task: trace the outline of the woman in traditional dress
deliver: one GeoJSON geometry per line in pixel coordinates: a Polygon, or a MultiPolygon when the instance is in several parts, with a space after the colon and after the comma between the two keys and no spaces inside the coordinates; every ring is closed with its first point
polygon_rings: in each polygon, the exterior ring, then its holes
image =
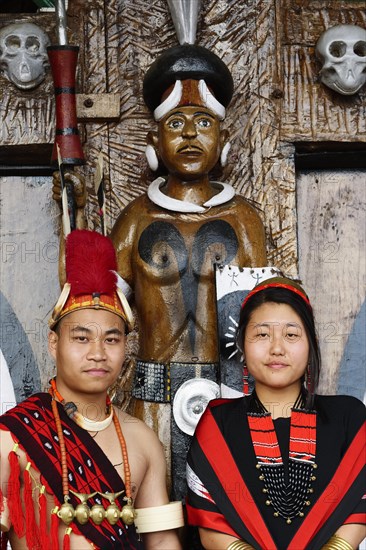
{"type": "Polygon", "coordinates": [[[189,523],[198,526],[203,547],[212,550],[273,549],[283,550],[356,549],[365,536],[365,408],[362,402],[351,396],[322,396],[316,394],[320,369],[320,356],[312,308],[305,292],[299,284],[287,278],[278,277],[263,281],[250,292],[243,302],[237,335],[238,347],[243,351],[244,367],[255,380],[255,388],[251,394],[237,399],[220,399],[211,402],[198,425],[188,459],[187,473],[189,490],[187,507],[189,523]]]}

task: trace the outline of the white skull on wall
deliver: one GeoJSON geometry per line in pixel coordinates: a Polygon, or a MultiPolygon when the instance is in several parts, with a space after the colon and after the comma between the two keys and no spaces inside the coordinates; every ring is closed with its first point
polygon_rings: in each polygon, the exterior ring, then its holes
{"type": "Polygon", "coordinates": [[[316,54],[323,64],[320,74],[321,80],[328,87],[344,95],[351,95],[356,93],[363,85],[366,81],[366,30],[358,26],[352,25],[340,25],[327,29],[320,37],[316,46],[316,54]]]}
{"type": "Polygon", "coordinates": [[[45,72],[48,62],[47,47],[50,43],[48,36],[41,28],[32,23],[14,23],[0,29],[0,68],[5,76],[19,88],[25,90],[34,88],[41,83],[45,76],[45,72]]]}

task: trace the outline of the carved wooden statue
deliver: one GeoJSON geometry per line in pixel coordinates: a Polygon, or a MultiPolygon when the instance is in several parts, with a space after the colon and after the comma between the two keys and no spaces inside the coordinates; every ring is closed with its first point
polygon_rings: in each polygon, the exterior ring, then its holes
{"type": "MultiPolygon", "coordinates": [[[[151,66],[144,79],[144,98],[158,124],[158,131],[148,133],[147,157],[152,168],[161,168],[166,177],[159,177],[151,183],[146,194],[134,200],[121,213],[114,226],[111,236],[116,248],[120,275],[134,290],[139,322],[140,343],[132,393],[136,399],[134,413],[157,429],[169,455],[170,434],[166,431],[171,419],[171,462],[173,474],[173,498],[182,498],[185,493],[185,458],[190,438],[177,427],[176,419],[187,412],[179,409],[171,416],[170,405],[183,383],[193,379],[205,379],[209,393],[212,382],[220,382],[214,278],[214,265],[231,263],[242,266],[263,266],[266,262],[264,229],[258,213],[243,197],[235,195],[234,189],[227,184],[210,181],[209,174],[219,161],[225,162],[228,145],[228,132],[220,127],[233,90],[232,78],[226,66],[216,55],[204,48],[187,44],[170,48],[151,66]]],[[[195,385],[185,387],[190,398],[194,397],[195,385]]],[[[198,387],[204,401],[205,389],[198,387]]]]}
{"type": "MultiPolygon", "coordinates": [[[[179,400],[187,406],[198,390],[198,401],[202,402],[218,395],[220,381],[214,277],[214,264],[233,264],[241,266],[263,266],[266,262],[264,227],[256,210],[228,184],[211,181],[209,175],[218,163],[226,163],[229,133],[220,127],[233,92],[232,77],[227,67],[216,55],[204,48],[192,45],[180,45],[167,50],[149,69],[144,79],[144,97],[158,124],[158,129],[148,133],[147,157],[152,168],[159,168],[166,177],[159,177],[150,184],[147,193],[132,201],[120,214],[112,230],[111,236],[116,248],[120,275],[133,290],[139,322],[139,348],[133,384],[133,413],[155,429],[164,445],[168,462],[174,475],[172,481],[172,498],[182,498],[185,494],[185,462],[190,436],[179,429],[176,419],[187,414],[186,410],[175,409],[173,417],[171,407],[176,393],[185,382],[200,380],[200,385],[184,385],[188,398],[179,400]],[[212,395],[212,383],[217,389],[216,395],[212,395]]],[[[200,407],[190,413],[199,417],[204,410],[200,407]]]]}
{"type": "Polygon", "coordinates": [[[207,49],[182,40],[181,44],[166,51],[153,63],[144,78],[144,100],[157,122],[157,131],[148,132],[146,154],[151,170],[159,170],[160,175],[150,185],[147,192],[130,203],[119,215],[111,234],[117,253],[119,274],[133,290],[139,324],[139,347],[136,361],[132,391],[132,412],[155,429],[164,446],[172,474],[172,499],[184,498],[186,491],[185,473],[187,452],[191,433],[181,428],[184,416],[189,415],[198,421],[208,400],[220,394],[220,377],[214,275],[214,264],[232,264],[240,266],[262,266],[266,264],[265,234],[262,222],[256,210],[228,184],[210,180],[210,174],[217,165],[226,163],[229,146],[229,132],[220,126],[233,93],[233,80],[228,68],[219,57],[207,49]]]}

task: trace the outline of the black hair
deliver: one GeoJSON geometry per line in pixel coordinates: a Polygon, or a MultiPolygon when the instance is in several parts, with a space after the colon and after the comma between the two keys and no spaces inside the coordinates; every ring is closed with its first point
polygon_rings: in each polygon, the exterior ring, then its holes
{"type": "Polygon", "coordinates": [[[197,80],[203,79],[211,90],[218,101],[226,108],[230,102],[233,94],[234,88],[233,78],[226,64],[213,52],[201,46],[189,44],[185,44],[172,47],[165,51],[155,60],[146,73],[143,82],[143,92],[144,100],[149,109],[152,111],[161,103],[161,98],[164,92],[173,84],[178,80],[190,79],[197,80]]]}
{"type": "Polygon", "coordinates": [[[257,308],[266,303],[270,303],[285,304],[289,306],[298,314],[301,319],[305,329],[309,344],[309,359],[308,376],[311,382],[308,386],[305,407],[308,410],[313,408],[314,400],[314,395],[318,386],[321,363],[320,349],[316,332],[314,316],[311,306],[307,304],[303,298],[294,292],[285,288],[271,287],[267,287],[251,296],[242,308],[240,315],[236,338],[237,347],[242,351],[245,333],[248,324],[253,313],[257,308]]]}

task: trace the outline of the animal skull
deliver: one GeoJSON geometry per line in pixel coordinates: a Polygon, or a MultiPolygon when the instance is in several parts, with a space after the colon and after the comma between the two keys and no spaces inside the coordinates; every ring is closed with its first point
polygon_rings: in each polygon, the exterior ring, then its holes
{"type": "Polygon", "coordinates": [[[344,95],[350,95],[354,94],[363,86],[366,81],[366,30],[358,26],[352,25],[338,25],[326,30],[320,37],[316,45],[316,54],[323,64],[320,74],[321,80],[328,87],[344,95]]]}
{"type": "Polygon", "coordinates": [[[41,83],[45,76],[45,70],[48,65],[47,47],[50,43],[48,36],[41,28],[32,23],[14,23],[0,29],[0,68],[5,76],[19,88],[25,90],[32,89],[41,83]]]}

